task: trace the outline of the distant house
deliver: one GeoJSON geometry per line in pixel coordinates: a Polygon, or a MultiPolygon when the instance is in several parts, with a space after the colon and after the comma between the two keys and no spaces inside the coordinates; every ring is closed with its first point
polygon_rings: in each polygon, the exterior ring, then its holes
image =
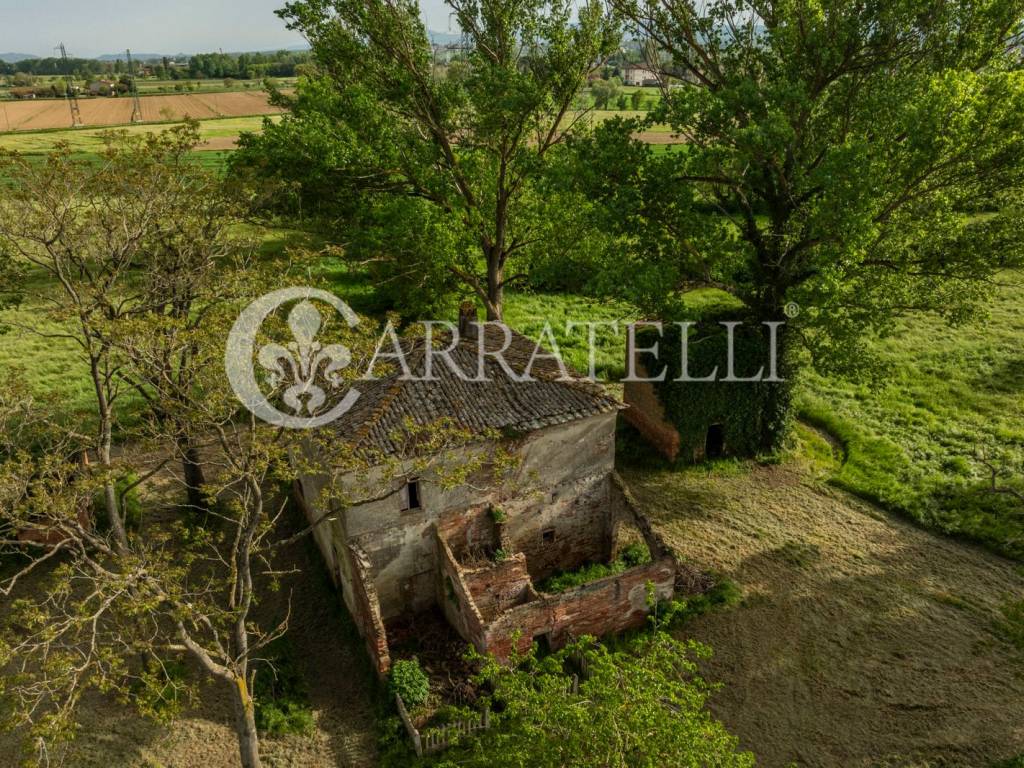
{"type": "Polygon", "coordinates": [[[634,64],[629,64],[624,67],[622,71],[622,80],[624,85],[636,87],[647,87],[659,85],[660,81],[659,74],[654,70],[644,65],[634,64]]]}
{"type": "Polygon", "coordinates": [[[94,96],[110,96],[117,93],[117,84],[113,81],[104,79],[92,82],[89,86],[90,94],[94,96]]]}

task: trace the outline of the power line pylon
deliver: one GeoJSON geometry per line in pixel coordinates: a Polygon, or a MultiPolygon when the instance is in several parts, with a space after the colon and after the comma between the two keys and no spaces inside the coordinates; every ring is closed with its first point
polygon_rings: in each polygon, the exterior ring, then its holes
{"type": "Polygon", "coordinates": [[[58,47],[60,51],[65,72],[66,94],[71,113],[72,124],[72,128],[81,127],[83,124],[80,107],[75,88],[73,75],[66,49],[64,44],[60,43],[58,47]]]}
{"type": "Polygon", "coordinates": [[[137,88],[134,69],[130,50],[127,50],[128,86],[133,102],[133,109],[131,119],[132,124],[144,122],[142,114],[142,110],[137,88]]]}

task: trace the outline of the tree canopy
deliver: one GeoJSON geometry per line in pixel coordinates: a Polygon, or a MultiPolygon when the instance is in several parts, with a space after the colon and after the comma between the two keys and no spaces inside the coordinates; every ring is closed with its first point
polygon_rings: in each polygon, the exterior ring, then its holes
{"type": "MultiPolygon", "coordinates": [[[[928,310],[954,323],[979,314],[997,270],[1019,259],[1022,222],[1019,205],[1024,189],[1024,73],[1020,69],[1019,46],[1024,7],[1020,2],[905,2],[874,4],[837,0],[821,3],[764,3],[735,0],[705,3],[616,0],[614,4],[641,38],[663,80],[663,98],[648,123],[668,123],[683,143],[675,151],[657,152],[633,139],[638,123],[612,122],[578,145],[581,162],[576,179],[603,204],[605,225],[617,233],[623,246],[607,282],[651,312],[677,311],[680,291],[701,286],[721,287],[742,300],[755,320],[789,322],[782,338],[791,378],[798,370],[795,348],[807,350],[819,368],[847,373],[862,369],[866,360],[859,342],[865,330],[886,331],[901,311],[928,310]]],[[[766,448],[778,443],[778,418],[765,436],[766,448]]],[[[783,414],[789,407],[784,393],[776,407],[783,414]]]]}
{"type": "Polygon", "coordinates": [[[412,290],[442,293],[460,283],[477,295],[491,319],[501,318],[503,289],[523,273],[509,273],[511,263],[541,246],[550,227],[548,206],[536,187],[552,155],[580,113],[573,108],[589,73],[602,63],[618,42],[617,26],[602,2],[537,1],[449,0],[452,15],[464,35],[460,60],[442,66],[428,38],[415,0],[302,0],[288,4],[281,14],[311,41],[322,76],[302,84],[293,114],[258,137],[247,137],[239,163],[270,171],[320,202],[343,200],[351,230],[340,237],[371,258],[385,258],[395,265],[390,277],[403,279],[412,290]],[[298,136],[310,139],[315,152],[293,147],[298,136]],[[296,170],[280,159],[298,154],[301,164],[296,170]]]}

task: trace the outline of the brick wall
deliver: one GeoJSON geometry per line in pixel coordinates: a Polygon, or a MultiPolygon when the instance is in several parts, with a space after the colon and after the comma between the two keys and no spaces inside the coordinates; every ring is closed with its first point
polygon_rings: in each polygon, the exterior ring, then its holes
{"type": "MultiPolygon", "coordinates": [[[[644,382],[624,382],[624,402],[629,406],[623,413],[624,418],[657,450],[670,461],[675,461],[679,454],[681,446],[681,439],[677,429],[666,417],[665,412],[652,383],[644,382]]],[[[647,378],[649,374],[641,362],[636,361],[636,371],[639,378],[647,378]]]]}
{"type": "Polygon", "coordinates": [[[484,619],[476,606],[471,592],[463,577],[463,573],[447,543],[440,535],[436,535],[438,573],[438,601],[447,619],[460,635],[478,648],[483,648],[483,634],[484,619]]]}
{"type": "Polygon", "coordinates": [[[526,554],[529,573],[536,583],[558,571],[576,569],[584,563],[607,560],[611,545],[611,532],[609,522],[609,475],[582,479],[538,500],[531,506],[520,509],[510,509],[505,529],[512,551],[526,554]]]}
{"type": "Polygon", "coordinates": [[[672,558],[665,558],[618,575],[590,583],[557,595],[542,596],[537,600],[512,609],[485,627],[484,641],[488,650],[499,658],[506,658],[512,653],[514,633],[520,632],[518,648],[524,652],[536,636],[546,635],[552,648],[562,647],[573,638],[586,634],[598,636],[617,633],[644,625],[649,612],[647,602],[647,585],[652,582],[658,599],[669,599],[673,596],[676,577],[676,561],[672,558]]]}
{"type": "Polygon", "coordinates": [[[499,563],[495,563],[488,567],[463,571],[463,577],[478,609],[485,621],[491,620],[507,610],[535,596],[527,566],[526,556],[520,552],[499,563]]]}
{"type": "Polygon", "coordinates": [[[381,615],[380,606],[370,573],[369,559],[359,547],[353,544],[346,548],[352,580],[352,590],[354,606],[350,606],[353,618],[361,634],[364,638],[371,661],[380,676],[385,676],[390,669],[390,659],[386,631],[381,615]]]}

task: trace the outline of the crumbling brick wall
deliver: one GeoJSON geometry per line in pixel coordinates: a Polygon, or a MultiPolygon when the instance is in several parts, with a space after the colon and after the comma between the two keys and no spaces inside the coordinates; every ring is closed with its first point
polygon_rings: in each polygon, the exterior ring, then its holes
{"type": "Polygon", "coordinates": [[[486,621],[495,618],[509,609],[536,596],[527,567],[527,557],[522,553],[516,553],[501,562],[491,566],[472,570],[466,569],[463,573],[464,580],[479,611],[486,621]]]}
{"type": "Polygon", "coordinates": [[[381,615],[380,605],[370,572],[370,564],[367,555],[356,544],[350,544],[347,549],[348,564],[352,575],[352,591],[354,605],[350,606],[353,619],[365,641],[369,656],[375,669],[382,677],[388,673],[391,664],[386,631],[381,615]]]}
{"type": "Polygon", "coordinates": [[[587,634],[597,636],[620,633],[644,625],[649,614],[648,585],[652,584],[657,600],[672,599],[676,577],[676,562],[672,557],[632,569],[622,574],[595,581],[556,595],[542,595],[538,600],[513,608],[485,627],[484,640],[486,649],[499,658],[507,658],[512,653],[514,636],[519,632],[518,649],[525,652],[536,637],[545,636],[552,648],[562,647],[573,638],[587,634]]]}

